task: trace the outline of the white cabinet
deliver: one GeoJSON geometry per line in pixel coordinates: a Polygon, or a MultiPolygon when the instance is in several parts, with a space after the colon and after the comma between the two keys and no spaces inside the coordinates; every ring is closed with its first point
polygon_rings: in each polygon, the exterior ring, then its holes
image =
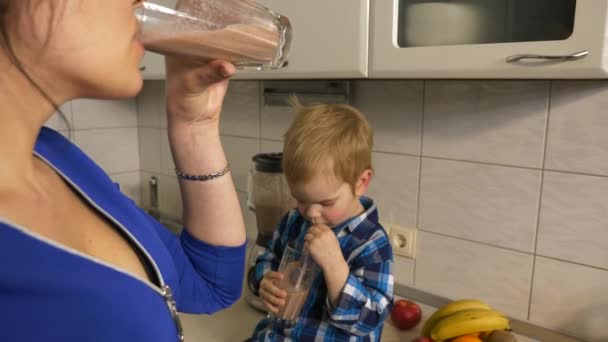
{"type": "Polygon", "coordinates": [[[607,21],[608,1],[603,0],[371,0],[370,59],[369,78],[606,78],[608,74],[607,21]]]}
{"type": "MultiPolygon", "coordinates": [[[[299,79],[322,78],[367,78],[368,58],[369,0],[257,0],[262,4],[276,12],[287,16],[290,20],[293,30],[293,38],[287,67],[279,70],[255,71],[251,70],[239,71],[235,79],[299,79]]],[[[157,54],[147,52],[142,63],[145,68],[143,74],[145,79],[163,79],[165,74],[163,57],[157,54]]],[[[151,0],[162,5],[175,6],[176,0],[151,0]]]]}
{"type": "Polygon", "coordinates": [[[367,76],[368,56],[369,0],[257,0],[262,4],[279,13],[286,15],[290,20],[293,30],[293,37],[288,66],[280,70],[268,71],[242,72],[238,74],[237,78],[269,79],[292,78],[302,79],[311,78],[363,78],[367,76]]]}
{"type": "MultiPolygon", "coordinates": [[[[293,38],[288,66],[282,69],[261,71],[240,70],[235,79],[321,79],[344,78],[531,78],[608,78],[608,0],[307,0],[256,0],[273,10],[289,17],[293,28],[293,38]]],[[[165,79],[164,59],[161,55],[147,52],[142,63],[144,79],[165,79]]],[[[176,0],[151,0],[172,8],[176,0]]]]}

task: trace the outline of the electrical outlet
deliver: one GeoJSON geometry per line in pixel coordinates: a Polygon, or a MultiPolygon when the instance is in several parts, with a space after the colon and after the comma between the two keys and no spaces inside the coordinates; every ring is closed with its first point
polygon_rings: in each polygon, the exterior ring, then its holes
{"type": "Polygon", "coordinates": [[[415,258],[416,243],[416,236],[417,230],[412,228],[399,227],[399,226],[394,225],[390,227],[389,237],[393,250],[393,254],[411,258],[415,258]]]}

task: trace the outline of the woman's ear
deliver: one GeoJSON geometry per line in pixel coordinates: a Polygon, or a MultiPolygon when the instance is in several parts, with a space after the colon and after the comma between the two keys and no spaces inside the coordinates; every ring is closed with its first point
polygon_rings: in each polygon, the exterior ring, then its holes
{"type": "Polygon", "coordinates": [[[366,169],[360,175],[355,188],[355,195],[358,197],[362,196],[367,190],[371,181],[373,175],[373,171],[370,169],[366,169]]]}

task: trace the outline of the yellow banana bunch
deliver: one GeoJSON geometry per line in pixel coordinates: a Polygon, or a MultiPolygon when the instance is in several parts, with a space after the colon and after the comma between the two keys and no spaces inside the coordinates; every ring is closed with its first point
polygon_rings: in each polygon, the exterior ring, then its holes
{"type": "Polygon", "coordinates": [[[432,329],[429,336],[436,342],[442,342],[458,336],[478,332],[510,329],[508,318],[501,313],[493,310],[483,309],[471,309],[467,310],[461,311],[452,314],[440,320],[432,329]]]}
{"type": "Polygon", "coordinates": [[[489,305],[481,301],[473,299],[463,299],[454,301],[442,307],[433,313],[429,319],[425,323],[422,329],[421,334],[423,336],[430,337],[432,331],[436,324],[444,318],[458,312],[466,310],[476,309],[480,309],[491,310],[489,305]]]}

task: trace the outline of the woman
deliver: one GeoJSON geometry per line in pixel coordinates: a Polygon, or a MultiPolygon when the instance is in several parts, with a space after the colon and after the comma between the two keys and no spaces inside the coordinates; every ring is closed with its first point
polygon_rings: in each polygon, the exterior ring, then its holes
{"type": "Polygon", "coordinates": [[[186,312],[211,313],[229,305],[240,297],[245,249],[245,231],[238,201],[219,137],[219,115],[229,78],[236,71],[230,63],[219,61],[197,66],[175,58],[167,58],[167,90],[168,131],[184,204],[184,233],[177,239],[119,192],[104,172],[60,134],[42,127],[59,105],[74,98],[118,99],[136,96],[142,85],[139,67],[144,51],[136,37],[137,25],[133,9],[137,2],[132,0],[0,0],[0,341],[178,341],[181,333],[175,309],[186,312]]]}

